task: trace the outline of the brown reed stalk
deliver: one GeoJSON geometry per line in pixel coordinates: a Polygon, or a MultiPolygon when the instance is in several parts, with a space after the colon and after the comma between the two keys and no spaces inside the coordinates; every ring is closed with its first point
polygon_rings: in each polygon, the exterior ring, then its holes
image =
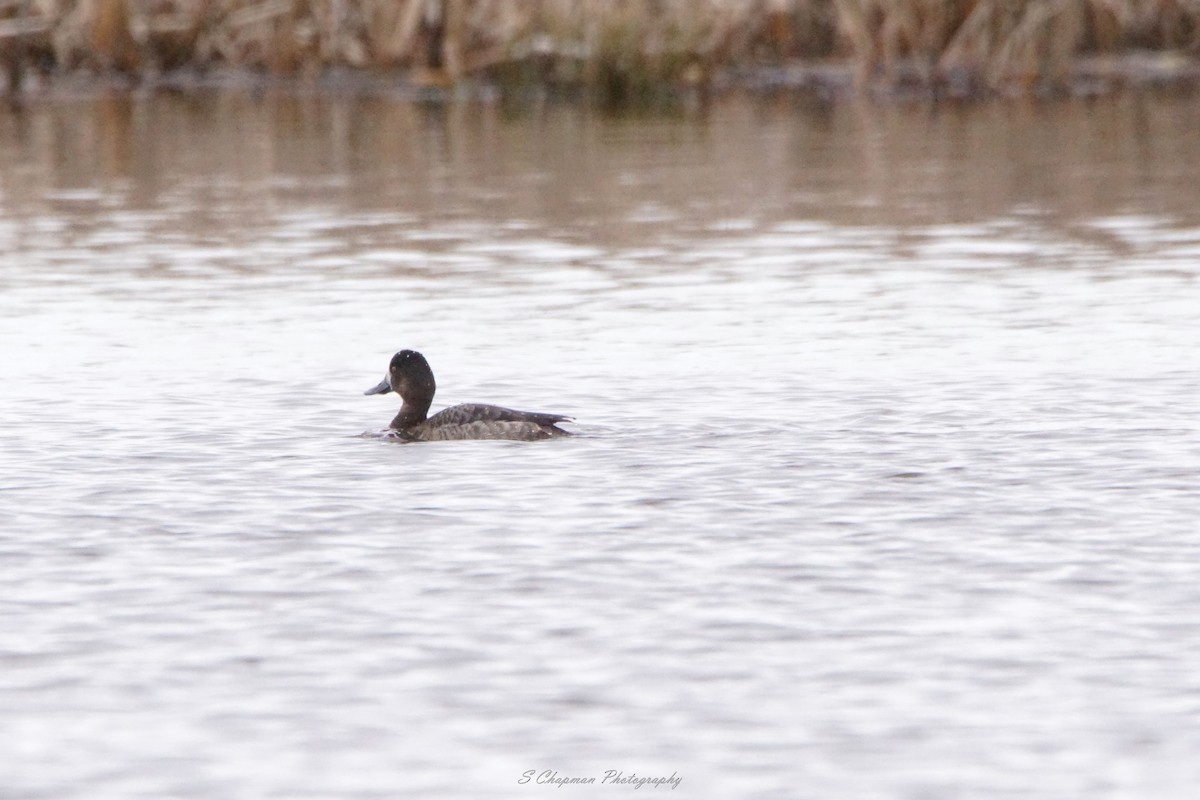
{"type": "Polygon", "coordinates": [[[88,41],[93,55],[102,69],[109,69],[127,73],[135,73],[141,65],[141,54],[130,28],[130,15],[126,0],[87,0],[86,5],[90,7],[86,15],[91,18],[88,41]]]}
{"type": "Polygon", "coordinates": [[[837,58],[854,65],[861,85],[889,87],[910,83],[932,87],[965,74],[983,88],[1008,89],[1068,83],[1079,55],[1135,48],[1180,52],[1192,60],[1200,56],[1200,0],[0,0],[0,57],[10,90],[31,67],[62,72],[80,68],[143,75],[166,69],[224,66],[268,70],[283,75],[315,75],[331,67],[346,66],[362,70],[403,70],[411,79],[444,83],[476,80],[590,87],[601,97],[630,101],[686,86],[707,85],[721,71],[781,66],[800,60],[837,58]]]}

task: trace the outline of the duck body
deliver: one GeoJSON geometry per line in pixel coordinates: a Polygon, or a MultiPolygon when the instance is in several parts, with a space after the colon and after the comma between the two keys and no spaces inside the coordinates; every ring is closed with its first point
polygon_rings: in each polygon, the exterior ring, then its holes
{"type": "Polygon", "coordinates": [[[444,409],[419,423],[397,427],[394,419],[391,429],[398,438],[414,441],[430,441],[488,439],[530,441],[570,435],[567,431],[555,427],[557,423],[571,418],[560,415],[519,411],[488,404],[461,404],[444,409]]]}
{"type": "Polygon", "coordinates": [[[519,411],[488,404],[461,404],[447,408],[431,416],[427,414],[437,387],[432,371],[424,357],[416,351],[402,350],[393,356],[386,376],[378,385],[366,391],[367,395],[395,392],[402,398],[402,407],[389,426],[389,435],[407,441],[434,441],[488,439],[531,441],[572,435],[567,431],[557,427],[557,423],[570,420],[568,416],[549,413],[519,411]]]}

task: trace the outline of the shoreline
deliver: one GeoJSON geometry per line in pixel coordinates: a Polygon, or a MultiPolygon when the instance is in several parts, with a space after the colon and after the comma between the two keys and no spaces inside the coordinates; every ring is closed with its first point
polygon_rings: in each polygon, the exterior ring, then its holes
{"type": "MultiPolygon", "coordinates": [[[[951,72],[932,82],[916,63],[897,63],[886,78],[864,81],[856,64],[845,62],[797,62],[779,66],[724,69],[702,84],[675,84],[652,87],[640,97],[607,104],[617,110],[692,105],[739,93],[755,95],[793,94],[831,101],[866,99],[879,103],[982,102],[1024,99],[1052,100],[1102,97],[1125,92],[1200,92],[1200,59],[1173,53],[1133,52],[1120,55],[1081,57],[1054,83],[1032,81],[1025,85],[1002,88],[981,88],[973,75],[965,71],[951,72]]],[[[490,103],[591,102],[597,98],[591,87],[581,84],[564,85],[541,83],[513,87],[492,79],[469,77],[452,83],[441,76],[397,70],[389,72],[333,66],[306,75],[281,75],[244,67],[198,68],[189,67],[140,75],[82,70],[60,75],[40,75],[24,81],[19,92],[0,93],[11,105],[106,93],[129,93],[235,91],[390,97],[401,101],[440,103],[465,101],[490,103]]]]}

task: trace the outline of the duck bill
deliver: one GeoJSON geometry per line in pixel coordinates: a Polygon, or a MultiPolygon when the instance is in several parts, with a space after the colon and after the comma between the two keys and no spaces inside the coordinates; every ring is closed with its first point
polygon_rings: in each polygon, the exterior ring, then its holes
{"type": "Polygon", "coordinates": [[[391,387],[387,378],[385,377],[380,383],[364,392],[365,395],[372,395],[389,393],[391,391],[391,387]]]}

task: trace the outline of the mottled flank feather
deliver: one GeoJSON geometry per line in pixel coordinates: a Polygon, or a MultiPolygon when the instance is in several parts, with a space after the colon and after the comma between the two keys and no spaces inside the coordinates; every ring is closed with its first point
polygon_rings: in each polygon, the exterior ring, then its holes
{"type": "Polygon", "coordinates": [[[535,441],[569,434],[558,429],[551,430],[545,427],[526,422],[516,422],[496,421],[488,422],[477,421],[463,424],[432,427],[420,425],[398,432],[400,437],[414,441],[485,440],[535,441]]]}

